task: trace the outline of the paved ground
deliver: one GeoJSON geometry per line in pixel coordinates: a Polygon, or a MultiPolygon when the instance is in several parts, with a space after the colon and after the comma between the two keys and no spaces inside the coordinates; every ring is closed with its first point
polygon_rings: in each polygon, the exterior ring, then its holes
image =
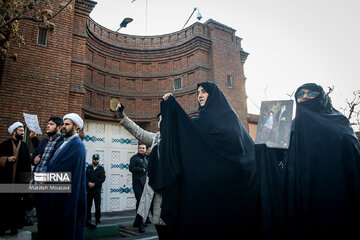
{"type": "MultiPolygon", "coordinates": [[[[101,224],[95,229],[85,228],[85,240],[114,240],[119,238],[129,240],[139,239],[146,240],[158,239],[157,235],[156,230],[153,224],[148,224],[148,227],[145,228],[146,232],[144,233],[139,233],[138,228],[133,228],[132,226],[134,219],[135,211],[126,211],[122,212],[118,212],[106,214],[104,213],[101,219],[101,224]]],[[[32,226],[27,226],[23,228],[25,229],[20,229],[18,234],[14,236],[7,235],[0,237],[0,240],[37,240],[37,228],[36,223],[32,226]]]]}

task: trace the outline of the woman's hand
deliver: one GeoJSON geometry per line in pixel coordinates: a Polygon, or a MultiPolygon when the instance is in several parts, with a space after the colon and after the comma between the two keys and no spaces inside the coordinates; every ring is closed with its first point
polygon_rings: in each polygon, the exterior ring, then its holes
{"type": "Polygon", "coordinates": [[[163,96],[163,100],[167,100],[168,99],[171,94],[172,96],[172,93],[167,93],[163,96]]]}
{"type": "Polygon", "coordinates": [[[31,131],[30,132],[30,137],[31,139],[35,137],[36,137],[36,136],[35,132],[31,131]]]}
{"type": "Polygon", "coordinates": [[[124,116],[124,112],[125,106],[120,103],[116,106],[116,110],[120,118],[123,119],[125,115],[124,116]]]}

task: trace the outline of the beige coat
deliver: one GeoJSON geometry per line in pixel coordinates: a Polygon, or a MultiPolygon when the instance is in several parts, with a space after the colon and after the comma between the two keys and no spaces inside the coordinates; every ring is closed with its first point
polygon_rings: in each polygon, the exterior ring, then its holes
{"type": "MultiPolygon", "coordinates": [[[[160,219],[161,207],[160,208],[162,199],[160,194],[154,192],[152,188],[148,184],[149,180],[147,176],[146,181],[140,201],[137,213],[141,216],[145,221],[149,213],[150,207],[153,202],[153,206],[152,219],[154,224],[164,224],[164,222],[160,219]]],[[[139,141],[147,145],[151,145],[152,149],[160,140],[160,132],[154,133],[146,131],[140,127],[134,122],[129,118],[125,116],[123,120],[119,123],[127,130],[139,141]]]]}

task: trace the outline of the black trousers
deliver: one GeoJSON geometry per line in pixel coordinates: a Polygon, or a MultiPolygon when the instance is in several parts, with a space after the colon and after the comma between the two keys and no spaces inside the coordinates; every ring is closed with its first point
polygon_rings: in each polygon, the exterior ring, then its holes
{"type": "Polygon", "coordinates": [[[173,232],[165,225],[154,224],[158,235],[159,240],[172,240],[176,238],[174,232],[173,232]]]}
{"type": "MultiPolygon", "coordinates": [[[[136,200],[136,212],[137,212],[139,205],[143,189],[143,187],[139,186],[133,186],[133,188],[136,200]]],[[[135,219],[134,224],[138,225],[143,224],[143,220],[141,216],[137,214],[136,215],[135,219]]]]}
{"type": "Polygon", "coordinates": [[[14,230],[23,228],[23,224],[25,216],[25,209],[24,200],[20,198],[24,197],[23,196],[23,194],[17,193],[12,194],[8,193],[2,193],[0,196],[1,211],[0,214],[0,232],[3,232],[10,228],[10,229],[14,230]]]}
{"type": "Polygon", "coordinates": [[[90,221],[91,221],[91,213],[92,203],[94,199],[95,207],[95,221],[98,222],[100,221],[101,215],[101,208],[100,210],[101,204],[101,189],[94,189],[96,190],[91,190],[87,191],[87,220],[90,221]]]}

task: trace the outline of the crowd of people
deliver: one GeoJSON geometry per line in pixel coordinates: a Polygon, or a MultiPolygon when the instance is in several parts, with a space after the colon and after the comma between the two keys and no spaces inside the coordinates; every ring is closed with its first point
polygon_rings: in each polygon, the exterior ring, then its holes
{"type": "Polygon", "coordinates": [[[23,223],[25,211],[25,203],[31,200],[36,209],[38,233],[38,239],[83,239],[86,213],[86,201],[85,146],[79,137],[78,132],[83,126],[83,120],[77,113],[71,113],[65,115],[62,119],[58,117],[51,117],[47,124],[46,131],[47,137],[40,142],[33,136],[33,142],[36,146],[36,150],[31,158],[29,148],[23,140],[24,132],[24,127],[22,123],[16,122],[10,126],[8,130],[11,138],[0,144],[0,183],[5,184],[28,183],[40,185],[45,182],[36,182],[30,179],[31,165],[34,165],[33,171],[37,173],[58,172],[71,173],[71,193],[66,193],[46,192],[33,194],[12,192],[8,193],[1,193],[0,204],[4,206],[0,220],[0,234],[3,235],[9,230],[11,235],[17,234],[18,230],[23,227],[23,223]]]}
{"type": "MultiPolygon", "coordinates": [[[[131,157],[129,170],[132,174],[137,213],[133,226],[144,232],[146,223],[151,223],[149,216],[150,212],[160,239],[230,239],[234,236],[256,239],[320,239],[331,238],[356,239],[360,218],[360,146],[348,119],[334,108],[321,86],[311,83],[300,86],[295,93],[296,115],[292,124],[289,149],[270,148],[263,144],[255,144],[224,95],[215,83],[207,81],[197,84],[198,102],[198,115],[190,118],[171,93],[165,94],[160,104],[158,133],[147,132],[126,116],[123,103],[117,106],[121,125],[139,140],[138,153],[131,157]]],[[[85,147],[76,132],[83,127],[83,121],[78,114],[70,113],[61,118],[50,118],[47,127],[48,138],[41,141],[31,159],[28,147],[22,140],[25,127],[18,121],[8,128],[11,138],[0,145],[0,183],[19,183],[28,181],[21,173],[30,171],[30,163],[36,166],[34,172],[72,172],[71,193],[63,194],[50,193],[36,194],[34,198],[38,219],[39,239],[52,239],[54,232],[61,239],[83,239],[85,223],[91,222],[91,206],[94,198],[96,211],[95,216],[96,224],[100,224],[99,190],[105,179],[105,170],[98,164],[99,157],[96,153],[93,157],[93,165],[85,169],[85,147]]],[[[15,235],[24,209],[19,207],[24,196],[20,194],[2,194],[0,204],[8,206],[0,219],[0,234],[9,229],[15,235]]],[[[281,122],[285,115],[285,107],[277,114],[270,113],[266,124],[270,126],[276,121],[281,122]]]]}

